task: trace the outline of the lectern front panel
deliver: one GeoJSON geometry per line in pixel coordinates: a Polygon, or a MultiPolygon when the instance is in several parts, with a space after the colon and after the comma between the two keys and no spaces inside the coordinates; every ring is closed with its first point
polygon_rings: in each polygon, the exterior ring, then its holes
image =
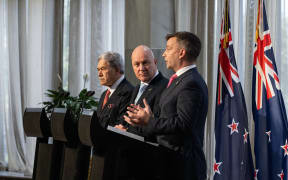
{"type": "Polygon", "coordinates": [[[91,133],[91,127],[90,129],[92,118],[94,111],[90,110],[84,110],[80,116],[78,126],[78,130],[79,138],[81,143],[88,146],[92,146],[91,133]]]}
{"type": "Polygon", "coordinates": [[[25,113],[24,111],[23,122],[24,130],[27,136],[36,137],[44,137],[44,136],[41,130],[40,122],[42,109],[40,108],[26,108],[25,113]]]}
{"type": "Polygon", "coordinates": [[[66,142],[67,140],[66,135],[65,137],[64,126],[64,122],[65,118],[66,110],[65,108],[55,108],[52,114],[51,115],[51,125],[52,135],[55,140],[63,141],[66,142]]]}

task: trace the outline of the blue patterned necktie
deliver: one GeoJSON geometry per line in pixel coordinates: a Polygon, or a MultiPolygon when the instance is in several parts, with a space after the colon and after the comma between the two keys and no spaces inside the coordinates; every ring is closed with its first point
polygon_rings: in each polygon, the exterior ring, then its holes
{"type": "Polygon", "coordinates": [[[138,93],[134,101],[134,104],[136,104],[143,93],[147,87],[149,85],[142,83],[140,84],[142,85],[140,85],[138,93]]]}

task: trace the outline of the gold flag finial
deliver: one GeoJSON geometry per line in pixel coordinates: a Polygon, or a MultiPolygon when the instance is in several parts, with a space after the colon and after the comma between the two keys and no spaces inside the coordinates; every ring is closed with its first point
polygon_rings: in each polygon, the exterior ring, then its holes
{"type": "Polygon", "coordinates": [[[230,0],[225,0],[225,4],[224,17],[224,21],[223,25],[224,27],[223,29],[224,33],[223,31],[224,37],[223,48],[227,48],[229,45],[229,13],[228,9],[229,7],[229,3],[228,1],[230,0]]]}
{"type": "Polygon", "coordinates": [[[256,42],[259,36],[259,32],[260,20],[261,13],[260,15],[261,11],[261,0],[258,0],[258,5],[257,18],[256,31],[255,36],[255,40],[256,42]]]}

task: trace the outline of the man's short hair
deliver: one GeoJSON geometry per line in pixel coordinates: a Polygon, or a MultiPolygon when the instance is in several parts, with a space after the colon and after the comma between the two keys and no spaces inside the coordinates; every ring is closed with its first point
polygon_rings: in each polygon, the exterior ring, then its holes
{"type": "Polygon", "coordinates": [[[109,51],[104,53],[99,56],[98,61],[101,59],[102,59],[108,62],[111,67],[114,68],[120,72],[120,74],[124,74],[124,70],[123,59],[120,54],[116,52],[109,51]]]}
{"type": "Polygon", "coordinates": [[[171,38],[175,36],[180,45],[183,45],[186,51],[186,56],[189,61],[196,61],[196,59],[199,55],[201,50],[201,42],[199,38],[194,34],[190,32],[189,32],[181,31],[183,32],[178,32],[166,35],[166,39],[167,41],[171,38]]]}

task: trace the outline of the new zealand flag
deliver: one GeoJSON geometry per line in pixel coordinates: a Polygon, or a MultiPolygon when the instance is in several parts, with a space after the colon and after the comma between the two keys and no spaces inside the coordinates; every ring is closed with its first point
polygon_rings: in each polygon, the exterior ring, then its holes
{"type": "Polygon", "coordinates": [[[256,29],[256,39],[254,51],[253,72],[252,98],[253,106],[253,115],[255,123],[255,154],[256,162],[255,179],[262,180],[288,180],[288,173],[287,169],[288,163],[288,145],[287,140],[288,136],[287,119],[286,112],[280,88],[280,84],[277,71],[268,24],[266,14],[265,6],[263,0],[258,0],[258,13],[256,29]]]}
{"type": "Polygon", "coordinates": [[[216,147],[215,152],[215,161],[213,166],[214,172],[214,180],[253,180],[254,170],[249,137],[248,122],[246,104],[238,74],[234,53],[230,28],[230,24],[228,6],[228,1],[226,1],[226,9],[225,9],[221,27],[220,50],[218,60],[219,61],[218,68],[217,95],[216,103],[215,128],[216,147]]]}

